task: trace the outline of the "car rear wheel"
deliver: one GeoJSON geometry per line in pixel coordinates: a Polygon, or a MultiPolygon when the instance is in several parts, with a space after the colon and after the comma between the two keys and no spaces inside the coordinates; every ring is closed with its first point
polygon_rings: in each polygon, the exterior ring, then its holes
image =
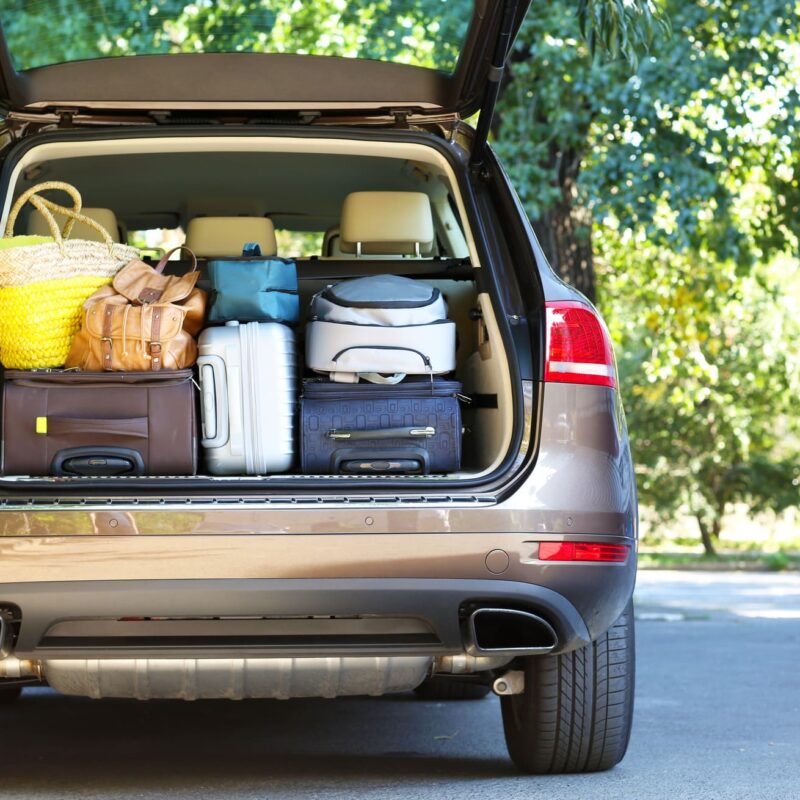
{"type": "Polygon", "coordinates": [[[575,651],[555,656],[525,658],[525,689],[523,694],[502,697],[501,702],[505,735],[510,756],[517,767],[531,774],[586,773],[610,769],[623,759],[629,742],[634,700],[635,656],[633,607],[631,603],[608,632],[592,643],[575,651]]]}
{"type": "Polygon", "coordinates": [[[0,705],[10,704],[17,700],[20,696],[23,688],[18,686],[10,687],[4,687],[0,686],[0,705]]]}
{"type": "Polygon", "coordinates": [[[467,680],[438,676],[434,676],[427,679],[415,689],[416,696],[426,700],[476,700],[484,698],[491,692],[491,686],[467,680]]]}

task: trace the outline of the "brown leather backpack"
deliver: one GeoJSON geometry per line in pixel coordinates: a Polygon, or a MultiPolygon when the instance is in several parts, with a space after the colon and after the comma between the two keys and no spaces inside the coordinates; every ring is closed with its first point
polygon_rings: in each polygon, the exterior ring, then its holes
{"type": "Polygon", "coordinates": [[[193,366],[197,356],[196,336],[202,328],[207,300],[206,293],[195,286],[199,276],[196,257],[188,248],[176,248],[164,256],[155,268],[139,260],[132,260],[120,270],[111,284],[98,290],[85,303],[82,327],[74,339],[65,366],[88,371],[156,371],[162,369],[181,369],[193,366]],[[193,266],[184,276],[166,276],[162,274],[170,255],[178,249],[187,250],[191,255],[193,266]]]}

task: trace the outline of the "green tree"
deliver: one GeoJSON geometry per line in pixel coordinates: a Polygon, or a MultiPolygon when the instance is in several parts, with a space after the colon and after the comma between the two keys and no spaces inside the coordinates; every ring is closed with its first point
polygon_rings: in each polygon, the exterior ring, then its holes
{"type": "Polygon", "coordinates": [[[797,298],[783,291],[775,272],[758,265],[746,276],[737,275],[735,261],[721,261],[710,251],[676,253],[657,244],[622,236],[614,228],[597,236],[598,254],[611,329],[616,341],[622,386],[631,425],[640,494],[664,522],[685,509],[695,518],[706,553],[714,553],[722,528],[722,519],[733,503],[745,503],[753,510],[782,510],[800,502],[800,453],[797,446],[800,424],[796,409],[800,378],[800,322],[797,313],[797,298]]]}
{"type": "Polygon", "coordinates": [[[797,414],[788,404],[797,396],[796,376],[800,371],[793,320],[798,312],[782,305],[780,286],[764,265],[780,253],[796,250],[798,238],[798,133],[800,114],[795,0],[768,0],[745,7],[735,0],[665,1],[674,34],[667,40],[657,38],[633,76],[624,62],[594,59],[566,0],[560,0],[531,13],[517,41],[494,138],[556,271],[602,305],[616,340],[642,499],[667,518],[688,507],[696,518],[707,550],[713,551],[725,509],[738,500],[777,510],[797,502],[797,453],[789,450],[797,414]]]}
{"type": "Polygon", "coordinates": [[[735,0],[670,0],[664,4],[674,32],[670,38],[658,37],[632,77],[625,62],[594,59],[580,31],[571,0],[555,0],[530,12],[512,53],[508,84],[501,102],[495,132],[495,146],[505,161],[554,269],[593,300],[597,296],[592,243],[595,222],[610,210],[627,227],[645,229],[648,238],[680,250],[705,244],[744,267],[781,249],[797,234],[798,217],[790,212],[797,185],[791,143],[797,136],[798,81],[796,51],[795,0],[767,0],[744,8],[735,0]],[[764,193],[755,219],[749,203],[741,204],[742,187],[768,176],[786,179],[778,191],[764,193]],[[664,208],[673,211],[665,220],[664,208]]]}
{"type": "MultiPolygon", "coordinates": [[[[473,0],[366,0],[344,3],[339,0],[311,0],[299,3],[286,0],[217,0],[192,4],[183,0],[0,0],[4,31],[18,62],[29,67],[103,55],[124,55],[140,52],[246,51],[299,52],[370,58],[387,58],[423,66],[452,68],[459,53],[455,43],[463,40],[473,7],[473,0]]],[[[664,22],[652,0],[573,0],[572,12],[588,40],[590,48],[625,58],[633,65],[664,22]]]]}

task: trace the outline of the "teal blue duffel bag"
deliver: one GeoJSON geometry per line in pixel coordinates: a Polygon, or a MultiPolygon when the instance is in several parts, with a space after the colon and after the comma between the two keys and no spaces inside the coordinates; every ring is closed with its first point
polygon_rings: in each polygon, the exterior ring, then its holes
{"type": "Polygon", "coordinates": [[[245,244],[241,258],[215,259],[209,260],[207,269],[212,291],[209,319],[211,323],[232,321],[247,322],[281,322],[295,325],[299,320],[299,303],[296,261],[274,257],[263,257],[258,244],[245,244]]]}

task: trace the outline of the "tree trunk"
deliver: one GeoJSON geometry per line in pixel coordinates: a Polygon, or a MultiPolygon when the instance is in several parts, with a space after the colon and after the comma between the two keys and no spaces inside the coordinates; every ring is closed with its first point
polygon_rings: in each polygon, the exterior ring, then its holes
{"type": "Polygon", "coordinates": [[[696,516],[706,556],[707,555],[713,556],[717,555],[714,540],[719,537],[720,524],[718,518],[713,521],[713,530],[709,528],[707,522],[699,515],[696,516]]]}
{"type": "Polygon", "coordinates": [[[565,281],[579,290],[593,303],[596,299],[596,289],[592,247],[592,216],[588,209],[577,204],[577,183],[583,154],[574,150],[562,150],[553,145],[550,154],[548,168],[552,172],[559,194],[559,199],[537,220],[533,220],[533,226],[551,266],[565,281]]]}
{"type": "MultiPolygon", "coordinates": [[[[562,279],[579,290],[592,302],[596,302],[596,287],[592,245],[592,230],[593,222],[590,210],[580,205],[577,187],[584,151],[578,148],[553,141],[549,147],[547,156],[542,165],[551,176],[550,183],[557,190],[558,200],[537,219],[530,220],[536,235],[551,266],[562,279]]],[[[514,81],[514,64],[529,59],[529,51],[524,48],[515,48],[511,54],[506,68],[501,92],[505,94],[514,81]]],[[[492,132],[498,140],[503,134],[502,102],[495,110],[492,121],[492,132]]],[[[589,131],[588,126],[581,136],[570,137],[572,141],[589,141],[589,131]]],[[[538,117],[539,122],[547,123],[547,119],[538,117]]],[[[519,158],[525,158],[521,149],[519,158]]],[[[542,113],[537,109],[534,114],[542,113]]]]}

